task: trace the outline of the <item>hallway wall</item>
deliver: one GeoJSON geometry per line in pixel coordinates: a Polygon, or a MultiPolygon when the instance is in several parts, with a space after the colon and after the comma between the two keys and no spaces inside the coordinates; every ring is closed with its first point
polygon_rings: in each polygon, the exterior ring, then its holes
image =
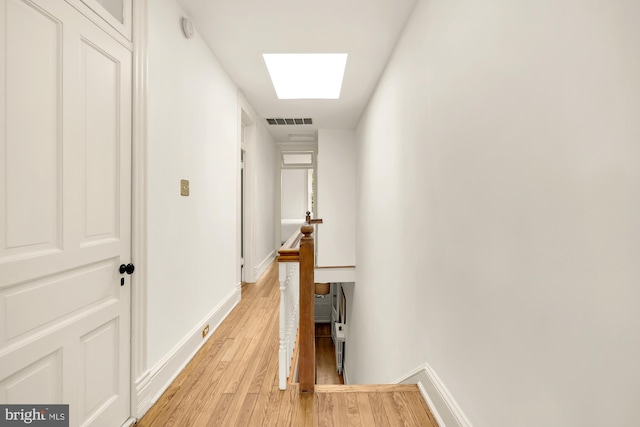
{"type": "Polygon", "coordinates": [[[346,369],[350,383],[393,382],[426,361],[437,374],[475,427],[547,426],[551,427],[640,426],[640,285],[640,119],[640,2],[620,0],[501,1],[423,0],[419,3],[358,127],[357,278],[349,320],[346,369]]]}
{"type": "Polygon", "coordinates": [[[307,180],[308,170],[304,169],[282,169],[281,174],[281,212],[280,216],[282,220],[287,219],[302,219],[304,222],[304,216],[307,209],[308,188],[308,184],[307,180]]]}
{"type": "Polygon", "coordinates": [[[355,266],[356,261],[355,244],[355,138],[354,130],[330,129],[319,129],[318,135],[317,186],[317,207],[318,217],[323,219],[324,223],[318,229],[316,237],[317,253],[317,258],[316,262],[318,266],[355,266]]]}
{"type": "Polygon", "coordinates": [[[237,186],[240,148],[238,138],[238,105],[237,88],[198,34],[192,39],[186,39],[182,33],[180,20],[184,13],[174,0],[154,0],[149,2],[149,48],[148,236],[148,364],[151,369],[167,360],[208,317],[217,305],[236,292],[238,265],[236,232],[239,218],[237,186]],[[180,197],[180,179],[190,179],[190,197],[180,197]]]}

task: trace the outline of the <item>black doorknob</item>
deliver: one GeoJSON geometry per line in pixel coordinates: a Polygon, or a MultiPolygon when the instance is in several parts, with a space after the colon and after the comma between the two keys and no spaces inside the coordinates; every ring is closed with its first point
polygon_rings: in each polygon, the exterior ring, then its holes
{"type": "Polygon", "coordinates": [[[130,263],[127,265],[124,264],[120,265],[119,270],[120,274],[125,274],[125,273],[130,275],[134,272],[135,268],[133,264],[131,263],[130,263]]]}

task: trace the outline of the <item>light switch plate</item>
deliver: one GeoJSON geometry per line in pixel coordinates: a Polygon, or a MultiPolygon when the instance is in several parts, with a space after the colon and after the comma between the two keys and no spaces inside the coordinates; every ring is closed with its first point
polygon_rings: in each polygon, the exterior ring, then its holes
{"type": "Polygon", "coordinates": [[[180,182],[180,192],[181,196],[189,196],[189,180],[182,179],[180,182]]]}

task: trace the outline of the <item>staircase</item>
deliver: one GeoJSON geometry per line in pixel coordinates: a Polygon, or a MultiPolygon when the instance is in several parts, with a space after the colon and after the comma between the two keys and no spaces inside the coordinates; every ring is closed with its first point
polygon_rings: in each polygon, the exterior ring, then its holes
{"type": "MultiPolygon", "coordinates": [[[[283,263],[274,263],[258,280],[243,287],[241,301],[221,324],[210,331],[209,338],[180,374],[176,377],[143,418],[138,421],[137,427],[272,426],[390,426],[397,425],[435,427],[436,423],[416,385],[314,385],[314,391],[303,393],[299,384],[287,384],[286,375],[283,388],[280,383],[282,354],[288,355],[289,350],[282,345],[282,312],[278,308],[283,292],[282,284],[278,279],[283,263]]],[[[295,333],[293,331],[290,354],[294,355],[295,333]]],[[[287,313],[295,318],[294,310],[287,313]]]]}
{"type": "MultiPolygon", "coordinates": [[[[398,425],[434,427],[438,425],[415,384],[385,385],[368,385],[316,384],[314,301],[314,256],[313,223],[322,223],[322,220],[311,220],[307,211],[306,224],[289,238],[280,250],[278,259],[280,275],[280,367],[279,388],[291,396],[292,403],[298,402],[301,418],[315,425],[358,425],[363,426],[398,425]]],[[[293,419],[279,420],[293,423],[293,419]]]]}

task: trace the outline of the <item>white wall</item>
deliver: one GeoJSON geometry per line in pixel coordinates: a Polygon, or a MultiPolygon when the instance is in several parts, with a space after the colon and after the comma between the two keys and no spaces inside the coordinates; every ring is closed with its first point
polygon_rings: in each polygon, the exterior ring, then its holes
{"type": "Polygon", "coordinates": [[[149,3],[149,74],[148,219],[148,361],[151,368],[165,357],[225,298],[235,291],[236,284],[237,248],[236,233],[238,217],[236,193],[240,151],[237,132],[237,89],[200,37],[187,39],[182,35],[180,18],[185,15],[174,0],[154,0],[149,3]],[[180,197],[180,179],[190,179],[191,196],[180,197]]]}
{"type": "Polygon", "coordinates": [[[426,361],[433,368],[475,427],[545,427],[640,426],[640,182],[640,25],[640,2],[620,0],[499,1],[423,0],[418,5],[358,128],[357,275],[349,321],[347,372],[351,383],[392,382],[426,361]]]}
{"type": "Polygon", "coordinates": [[[307,183],[307,169],[283,169],[281,172],[281,219],[298,219],[303,220],[307,209],[307,196],[308,192],[307,183]]]}
{"type": "Polygon", "coordinates": [[[254,243],[256,256],[256,268],[267,258],[275,255],[276,245],[276,215],[277,191],[276,187],[278,170],[277,169],[278,148],[275,142],[263,124],[256,124],[256,138],[254,159],[255,175],[254,179],[255,187],[255,205],[254,209],[255,223],[255,239],[254,243]]]}
{"type": "Polygon", "coordinates": [[[317,207],[318,217],[323,219],[324,223],[318,227],[317,245],[318,249],[317,260],[317,266],[355,266],[356,261],[355,250],[355,209],[356,205],[355,170],[356,137],[354,130],[332,130],[322,129],[318,131],[317,190],[317,207]]]}

